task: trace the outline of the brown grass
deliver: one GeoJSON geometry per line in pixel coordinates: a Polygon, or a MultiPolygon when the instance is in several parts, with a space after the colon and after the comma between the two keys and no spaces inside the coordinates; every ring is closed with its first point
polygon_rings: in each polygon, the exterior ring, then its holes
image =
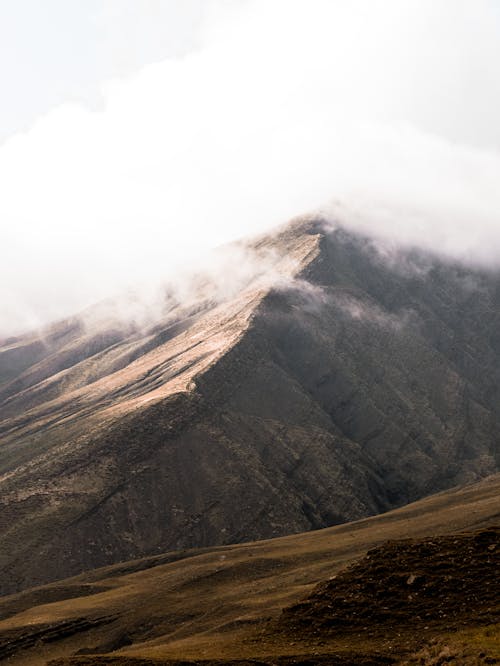
{"type": "MultiPolygon", "coordinates": [[[[294,663],[300,654],[303,663],[322,663],[321,655],[336,654],[334,663],[378,663],[390,656],[394,640],[365,637],[357,646],[349,638],[317,639],[276,638],[267,629],[269,620],[278,617],[282,609],[306,596],[319,581],[325,581],[372,548],[388,540],[408,537],[417,538],[487,526],[496,520],[499,512],[500,474],[480,484],[446,492],[389,513],[338,527],[271,540],[160,556],[100,569],[69,580],[0,599],[0,648],[15,636],[20,640],[43,628],[37,644],[13,652],[9,657],[9,666],[41,666],[51,659],[66,658],[79,652],[81,656],[64,664],[138,664],[148,660],[213,660],[261,659],[268,663],[294,663]],[[71,633],[57,630],[66,623],[84,620],[94,624],[71,633]],[[84,656],[91,653],[113,653],[120,661],[84,656]],[[44,640],[44,627],[50,628],[52,639],[44,640]]],[[[497,630],[483,628],[483,633],[475,629],[463,639],[473,641],[479,652],[495,650],[499,640],[497,630]]],[[[422,631],[416,638],[422,645],[432,638],[422,631]]],[[[418,647],[413,643],[407,649],[417,655],[418,647]]]]}

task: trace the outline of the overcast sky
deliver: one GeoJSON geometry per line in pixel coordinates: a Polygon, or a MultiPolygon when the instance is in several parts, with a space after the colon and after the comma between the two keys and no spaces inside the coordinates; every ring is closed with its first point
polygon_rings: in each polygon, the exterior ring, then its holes
{"type": "Polygon", "coordinates": [[[0,0],[0,73],[2,88],[0,123],[0,332],[13,331],[66,314],[127,286],[165,278],[212,246],[280,223],[292,216],[321,207],[350,225],[468,259],[500,264],[500,2],[493,0],[43,0],[0,0]]]}

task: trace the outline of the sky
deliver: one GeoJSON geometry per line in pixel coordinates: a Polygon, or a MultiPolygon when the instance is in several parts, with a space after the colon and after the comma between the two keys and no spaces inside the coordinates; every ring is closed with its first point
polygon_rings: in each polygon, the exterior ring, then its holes
{"type": "Polygon", "coordinates": [[[128,287],[155,283],[197,264],[199,257],[217,245],[271,228],[299,214],[318,211],[348,226],[404,244],[413,244],[474,263],[500,265],[500,3],[496,0],[43,0],[0,0],[0,278],[0,333],[12,333],[66,315],[128,287]]]}

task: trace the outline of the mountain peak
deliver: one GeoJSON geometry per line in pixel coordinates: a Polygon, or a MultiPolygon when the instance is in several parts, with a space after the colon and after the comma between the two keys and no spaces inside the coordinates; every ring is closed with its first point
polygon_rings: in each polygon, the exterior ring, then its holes
{"type": "Polygon", "coordinates": [[[5,592],[121,560],[168,550],[269,537],[331,525],[377,513],[456,484],[472,481],[498,469],[498,322],[496,302],[500,286],[498,276],[455,267],[428,256],[424,265],[409,253],[386,257],[370,241],[313,218],[300,218],[270,234],[228,248],[233,261],[214,278],[194,279],[185,299],[168,296],[157,317],[142,327],[118,318],[104,325],[77,317],[55,325],[43,334],[22,336],[0,347],[0,428],[3,454],[0,469],[2,513],[0,563],[5,592]]]}

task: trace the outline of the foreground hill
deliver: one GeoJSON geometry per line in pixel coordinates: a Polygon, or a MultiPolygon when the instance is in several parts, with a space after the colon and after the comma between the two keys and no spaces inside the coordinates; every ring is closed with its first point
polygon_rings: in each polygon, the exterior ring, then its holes
{"type": "Polygon", "coordinates": [[[194,551],[174,552],[108,567],[0,600],[0,657],[12,666],[41,666],[51,659],[64,659],[64,666],[113,664],[117,666],[152,666],[178,660],[224,660],[233,663],[246,659],[259,664],[304,663],[355,664],[396,663],[392,651],[401,659],[424,650],[460,649],[463,642],[492,659],[500,656],[498,558],[500,554],[498,531],[490,528],[500,520],[500,474],[476,484],[444,492],[390,513],[340,526],[266,541],[194,551]],[[477,536],[437,537],[473,529],[477,536]],[[413,538],[410,548],[407,542],[383,545],[387,540],[413,538]],[[367,559],[358,559],[374,548],[367,559]],[[447,603],[446,618],[440,615],[447,603]]]}
{"type": "Polygon", "coordinates": [[[209,546],[272,537],[336,524],[385,511],[454,485],[474,481],[499,469],[500,373],[500,279],[497,273],[468,269],[417,252],[388,250],[368,239],[306,219],[246,245],[246,253],[267,259],[271,282],[251,277],[223,298],[214,298],[204,286],[189,304],[166,300],[164,310],[154,323],[142,327],[78,318],[57,324],[42,334],[6,340],[0,350],[0,592],[7,593],[104,565],[175,549],[209,546]]]}
{"type": "Polygon", "coordinates": [[[415,635],[434,637],[477,627],[490,627],[500,648],[500,527],[492,527],[477,531],[392,542],[371,550],[365,557],[318,587],[308,598],[284,610],[277,624],[279,632],[293,640],[328,639],[334,643],[340,640],[378,642],[394,651],[408,651],[422,640],[415,641],[415,635]]]}

